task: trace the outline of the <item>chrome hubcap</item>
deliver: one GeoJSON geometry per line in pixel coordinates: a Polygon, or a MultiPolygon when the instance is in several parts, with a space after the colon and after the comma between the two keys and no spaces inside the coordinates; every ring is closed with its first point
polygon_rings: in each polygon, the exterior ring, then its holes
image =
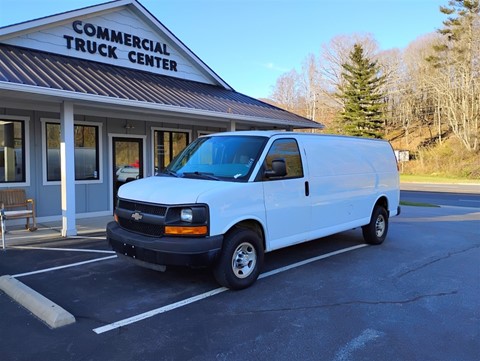
{"type": "Polygon", "coordinates": [[[381,215],[379,215],[377,219],[375,224],[375,228],[376,236],[378,237],[382,237],[384,233],[386,224],[385,221],[384,217],[381,215]]]}
{"type": "Polygon", "coordinates": [[[241,278],[245,278],[249,276],[253,271],[255,267],[257,258],[256,252],[254,247],[248,242],[244,242],[239,245],[236,249],[233,255],[232,260],[232,269],[236,277],[241,278]]]}

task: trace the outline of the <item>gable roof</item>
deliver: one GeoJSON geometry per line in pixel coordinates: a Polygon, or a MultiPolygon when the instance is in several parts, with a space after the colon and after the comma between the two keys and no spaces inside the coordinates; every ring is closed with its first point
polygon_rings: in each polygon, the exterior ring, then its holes
{"type": "MultiPolygon", "coordinates": [[[[233,89],[227,83],[206,64],[165,26],[142,5],[136,0],[115,0],[109,2],[82,8],[3,27],[0,28],[0,43],[21,46],[31,48],[32,44],[36,50],[46,50],[45,46],[50,42],[50,38],[45,44],[41,44],[38,40],[28,42],[25,38],[31,38],[32,34],[47,33],[51,29],[60,28],[62,32],[71,22],[77,19],[82,19],[86,22],[92,19],[100,19],[120,13],[125,10],[129,12],[139,19],[138,27],[148,28],[158,36],[168,40],[178,55],[193,68],[204,76],[207,82],[221,86],[227,89],[233,89]]],[[[105,59],[108,64],[111,59],[105,59]]],[[[171,76],[177,76],[173,72],[171,76]]],[[[105,28],[103,30],[114,30],[105,28]]],[[[81,56],[80,52],[75,53],[81,56]]]]}
{"type": "Polygon", "coordinates": [[[207,117],[212,119],[241,121],[251,124],[278,126],[286,128],[323,128],[322,124],[307,119],[235,91],[166,28],[136,0],[118,0],[102,4],[0,28],[0,94],[12,96],[19,93],[29,96],[45,96],[50,99],[79,101],[106,107],[115,106],[124,106],[156,112],[173,112],[187,115],[207,117]],[[208,81],[198,81],[115,65],[110,63],[90,60],[18,45],[18,39],[26,39],[25,34],[37,34],[60,24],[71,24],[72,19],[90,19],[100,15],[105,16],[126,9],[161,33],[168,36],[169,42],[206,77],[208,81]]]}

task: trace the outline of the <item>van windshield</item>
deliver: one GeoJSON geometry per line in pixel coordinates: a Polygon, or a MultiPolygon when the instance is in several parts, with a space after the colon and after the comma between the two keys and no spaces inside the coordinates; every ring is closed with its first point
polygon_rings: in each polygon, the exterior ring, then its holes
{"type": "Polygon", "coordinates": [[[199,138],[186,147],[167,167],[163,173],[174,176],[215,180],[239,181],[243,182],[247,181],[268,138],[259,136],[207,136],[199,138]]]}

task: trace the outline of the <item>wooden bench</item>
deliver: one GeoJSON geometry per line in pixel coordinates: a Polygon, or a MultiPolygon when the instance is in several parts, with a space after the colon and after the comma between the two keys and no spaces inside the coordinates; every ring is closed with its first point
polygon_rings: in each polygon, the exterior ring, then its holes
{"type": "Polygon", "coordinates": [[[31,231],[37,230],[35,215],[35,205],[33,199],[27,199],[26,194],[24,189],[4,189],[0,191],[0,211],[1,225],[2,241],[4,245],[4,235],[6,232],[5,220],[26,218],[26,223],[25,228],[31,231]],[[32,219],[34,225],[30,226],[30,218],[32,219]]]}

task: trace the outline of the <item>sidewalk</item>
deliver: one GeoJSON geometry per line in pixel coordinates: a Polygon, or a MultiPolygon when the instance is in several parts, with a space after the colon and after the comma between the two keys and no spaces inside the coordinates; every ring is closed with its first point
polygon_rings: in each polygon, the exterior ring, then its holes
{"type": "MultiPolygon", "coordinates": [[[[37,223],[38,229],[33,232],[27,231],[23,225],[9,225],[7,221],[7,232],[5,236],[5,247],[13,246],[26,245],[46,241],[64,240],[70,238],[84,237],[90,235],[104,235],[107,223],[113,220],[113,216],[106,216],[102,217],[86,218],[77,219],[76,223],[77,227],[77,236],[71,237],[62,237],[61,233],[62,225],[62,221],[61,220],[53,222],[37,223]]],[[[0,251],[2,245],[0,237],[0,251]]]]}

